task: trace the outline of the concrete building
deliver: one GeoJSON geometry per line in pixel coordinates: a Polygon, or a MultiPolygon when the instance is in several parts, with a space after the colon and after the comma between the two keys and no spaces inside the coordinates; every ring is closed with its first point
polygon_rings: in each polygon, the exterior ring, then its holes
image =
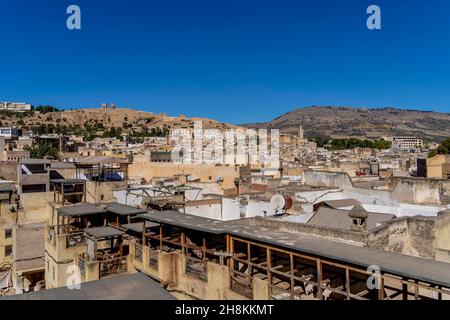
{"type": "Polygon", "coordinates": [[[427,159],[426,162],[426,167],[427,177],[429,178],[446,179],[450,179],[450,155],[437,155],[435,156],[427,159]]]}
{"type": "Polygon", "coordinates": [[[392,148],[409,149],[419,148],[423,147],[423,140],[419,138],[415,137],[393,137],[392,140],[392,148]]]}
{"type": "Polygon", "coordinates": [[[29,193],[50,192],[50,166],[51,162],[50,160],[34,159],[21,159],[18,165],[18,190],[19,194],[25,193],[29,193]]]}
{"type": "Polygon", "coordinates": [[[20,137],[21,133],[20,129],[12,127],[1,127],[0,130],[0,137],[3,137],[8,140],[16,140],[20,137]]]}
{"type": "Polygon", "coordinates": [[[20,112],[30,111],[33,109],[32,108],[31,104],[24,103],[10,102],[1,102],[0,100],[0,110],[5,110],[9,111],[20,112]]]}

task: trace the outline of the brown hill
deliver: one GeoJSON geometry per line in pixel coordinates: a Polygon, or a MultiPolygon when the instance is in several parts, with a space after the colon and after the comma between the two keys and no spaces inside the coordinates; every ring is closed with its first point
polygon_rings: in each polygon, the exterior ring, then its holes
{"type": "Polygon", "coordinates": [[[285,132],[289,132],[296,131],[299,126],[303,126],[306,136],[311,136],[326,135],[334,138],[353,137],[360,138],[367,137],[372,138],[386,136],[417,136],[427,140],[435,140],[437,141],[450,136],[450,113],[440,113],[428,111],[406,110],[391,108],[380,108],[376,109],[366,108],[322,106],[312,106],[310,107],[300,108],[284,114],[269,122],[243,125],[243,126],[255,128],[277,128],[285,132]]]}
{"type": "Polygon", "coordinates": [[[182,115],[175,117],[171,117],[164,114],[154,114],[154,113],[122,108],[112,109],[87,109],[67,110],[56,112],[52,112],[43,114],[39,112],[31,112],[23,115],[16,113],[11,113],[6,116],[4,114],[0,120],[2,126],[18,126],[31,128],[39,125],[43,123],[56,125],[75,126],[77,125],[83,128],[88,123],[102,123],[104,128],[121,127],[126,123],[126,127],[137,127],[143,125],[147,127],[162,127],[164,124],[170,128],[188,128],[193,126],[195,120],[203,120],[202,124],[204,128],[213,128],[224,129],[237,127],[232,125],[205,118],[188,118],[182,115]]]}

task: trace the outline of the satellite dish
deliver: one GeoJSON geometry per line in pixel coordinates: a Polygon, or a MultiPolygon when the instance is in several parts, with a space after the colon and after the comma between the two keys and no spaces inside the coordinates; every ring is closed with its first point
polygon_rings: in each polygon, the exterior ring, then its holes
{"type": "Polygon", "coordinates": [[[270,204],[271,208],[277,212],[283,209],[286,203],[286,201],[283,195],[279,194],[277,194],[271,197],[270,204]]]}

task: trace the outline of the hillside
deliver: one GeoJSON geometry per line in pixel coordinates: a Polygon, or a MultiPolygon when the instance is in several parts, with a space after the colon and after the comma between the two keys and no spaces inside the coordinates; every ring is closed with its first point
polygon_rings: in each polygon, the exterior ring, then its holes
{"type": "Polygon", "coordinates": [[[291,132],[296,131],[299,126],[303,126],[307,137],[323,135],[329,136],[335,138],[355,137],[360,138],[366,137],[399,136],[403,135],[408,136],[416,136],[424,138],[426,140],[440,140],[446,137],[450,137],[450,113],[441,113],[426,111],[408,110],[404,110],[392,108],[383,108],[377,109],[346,107],[316,106],[300,108],[284,114],[267,123],[245,124],[244,127],[259,128],[277,128],[284,132],[291,132]]]}
{"type": "Polygon", "coordinates": [[[188,128],[193,126],[193,120],[202,120],[203,128],[214,128],[223,129],[230,128],[235,126],[209,119],[199,118],[188,118],[182,115],[175,117],[171,117],[164,114],[159,114],[129,109],[87,109],[67,110],[56,112],[51,112],[43,114],[39,112],[29,112],[22,114],[12,112],[0,114],[0,121],[2,126],[16,126],[28,129],[44,124],[48,125],[85,128],[86,126],[99,128],[96,124],[100,124],[104,128],[120,127],[127,130],[133,127],[139,127],[143,126],[149,128],[166,126],[169,128],[188,128]]]}

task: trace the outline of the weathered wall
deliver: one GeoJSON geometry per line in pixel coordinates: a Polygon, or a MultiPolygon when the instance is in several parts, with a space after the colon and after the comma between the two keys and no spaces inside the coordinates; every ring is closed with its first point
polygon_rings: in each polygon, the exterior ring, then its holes
{"type": "Polygon", "coordinates": [[[314,171],[308,170],[303,172],[302,177],[302,184],[307,185],[318,186],[323,187],[340,188],[345,187],[350,188],[353,186],[350,178],[348,174],[340,172],[336,172],[314,171]]]}
{"type": "Polygon", "coordinates": [[[17,168],[17,163],[0,162],[0,179],[3,179],[13,181],[17,181],[18,177],[17,176],[17,172],[18,166],[17,168]]]}
{"type": "Polygon", "coordinates": [[[114,196],[113,191],[126,189],[128,185],[127,181],[115,182],[102,182],[86,181],[86,201],[89,202],[96,203],[116,201],[117,200],[114,196]]]}
{"type": "Polygon", "coordinates": [[[430,179],[410,178],[392,178],[389,185],[393,188],[391,192],[393,199],[399,202],[422,204],[445,204],[450,203],[450,181],[430,179]]]}
{"type": "Polygon", "coordinates": [[[449,210],[437,217],[435,221],[436,235],[436,260],[442,261],[450,263],[450,212],[449,210]]]}
{"type": "Polygon", "coordinates": [[[200,179],[200,182],[215,182],[218,177],[222,178],[224,182],[220,183],[223,188],[230,188],[234,187],[234,179],[239,177],[239,168],[232,166],[224,166],[189,164],[159,163],[154,163],[147,161],[142,161],[135,160],[129,167],[129,176],[135,178],[145,178],[148,182],[154,177],[172,177],[177,174],[190,174],[195,179],[200,179]]]}
{"type": "Polygon", "coordinates": [[[434,218],[418,217],[403,217],[391,220],[384,225],[372,231],[368,236],[366,246],[376,248],[382,250],[426,258],[434,259],[435,241],[434,218]]]}
{"type": "Polygon", "coordinates": [[[54,200],[54,192],[42,192],[40,193],[26,193],[20,195],[20,201],[22,209],[19,212],[19,223],[24,223],[40,221],[47,221],[49,216],[51,215],[52,207],[54,200]]]}
{"type": "Polygon", "coordinates": [[[349,241],[353,243],[358,243],[362,244],[365,243],[365,235],[359,232],[314,226],[301,223],[294,223],[287,221],[281,221],[276,219],[256,217],[248,219],[242,220],[241,219],[240,223],[246,223],[253,226],[258,226],[287,231],[309,234],[346,241],[349,241]]]}

